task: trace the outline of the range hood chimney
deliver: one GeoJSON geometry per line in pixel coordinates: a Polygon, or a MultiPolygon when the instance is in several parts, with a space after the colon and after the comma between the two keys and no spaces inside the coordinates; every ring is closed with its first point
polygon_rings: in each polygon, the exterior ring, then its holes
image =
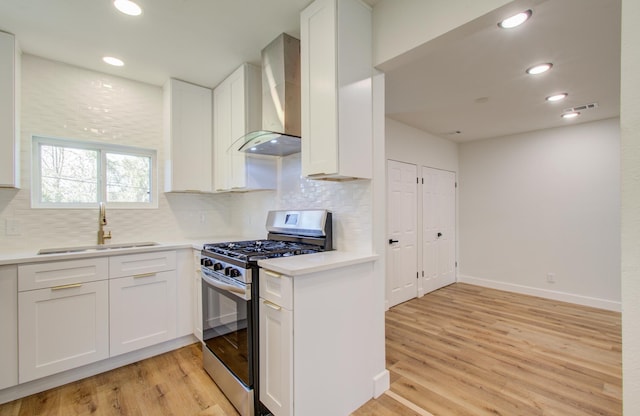
{"type": "Polygon", "coordinates": [[[301,121],[300,40],[283,33],[274,40],[262,50],[262,130],[250,133],[239,139],[233,147],[249,154],[256,154],[276,156],[284,156],[300,152],[301,121]]]}

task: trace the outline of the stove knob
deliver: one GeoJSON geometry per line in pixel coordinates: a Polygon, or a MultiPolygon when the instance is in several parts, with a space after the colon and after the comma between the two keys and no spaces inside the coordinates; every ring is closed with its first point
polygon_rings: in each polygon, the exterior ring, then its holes
{"type": "Polygon", "coordinates": [[[201,265],[205,267],[209,267],[213,264],[212,260],[207,258],[203,258],[202,260],[201,258],[201,265]]]}
{"type": "Polygon", "coordinates": [[[240,271],[238,269],[234,268],[233,267],[230,271],[230,277],[239,277],[240,275],[240,271]]]}
{"type": "Polygon", "coordinates": [[[223,267],[222,263],[216,262],[213,266],[214,271],[218,271],[222,269],[223,267]]]}

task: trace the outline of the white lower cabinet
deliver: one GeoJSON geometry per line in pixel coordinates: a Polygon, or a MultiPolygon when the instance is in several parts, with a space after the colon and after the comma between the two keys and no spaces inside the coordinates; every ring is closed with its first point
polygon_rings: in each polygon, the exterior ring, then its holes
{"type": "Polygon", "coordinates": [[[293,342],[293,312],[262,298],[260,298],[260,401],[276,416],[293,416],[293,404],[292,400],[293,386],[293,362],[292,358],[293,342]]]}
{"type": "Polygon", "coordinates": [[[193,253],[194,270],[193,281],[193,298],[194,302],[193,307],[193,334],[201,341],[203,341],[203,326],[202,303],[202,287],[201,266],[200,262],[201,256],[200,250],[194,250],[193,253]]]}
{"type": "Polygon", "coordinates": [[[110,355],[115,356],[176,338],[177,327],[176,312],[177,308],[175,259],[176,253],[172,252],[157,252],[110,257],[110,270],[112,274],[117,270],[115,276],[120,275],[122,270],[135,270],[136,274],[109,279],[110,323],[110,355]]]}
{"type": "MultiPolygon", "coordinates": [[[[349,415],[372,397],[372,389],[376,372],[372,366],[371,348],[379,340],[378,333],[372,329],[374,324],[371,313],[375,308],[372,288],[374,279],[373,262],[365,262],[322,271],[305,273],[294,276],[280,274],[261,268],[259,277],[260,293],[260,401],[276,416],[306,416],[349,415]]],[[[318,262],[309,262],[315,266],[318,262]]]]}
{"type": "Polygon", "coordinates": [[[72,284],[49,288],[25,291],[18,294],[19,314],[19,382],[22,383],[108,358],[109,354],[109,323],[108,284],[107,280],[72,284]]]}
{"type": "Polygon", "coordinates": [[[260,400],[271,412],[275,416],[293,416],[293,328],[292,293],[293,282],[290,277],[261,269],[260,282],[259,340],[260,350],[260,400]]]}
{"type": "Polygon", "coordinates": [[[192,305],[191,292],[192,274],[189,251],[182,252],[177,266],[177,251],[157,251],[141,253],[57,261],[46,261],[0,267],[0,390],[170,340],[191,332],[192,305]],[[178,297],[188,297],[178,306],[178,297]],[[178,287],[178,271],[182,278],[178,287]]]}
{"type": "Polygon", "coordinates": [[[0,266],[0,334],[3,334],[0,338],[0,370],[0,390],[6,388],[16,385],[18,382],[18,333],[17,322],[18,316],[17,293],[17,267],[12,265],[10,266],[0,266]]]}

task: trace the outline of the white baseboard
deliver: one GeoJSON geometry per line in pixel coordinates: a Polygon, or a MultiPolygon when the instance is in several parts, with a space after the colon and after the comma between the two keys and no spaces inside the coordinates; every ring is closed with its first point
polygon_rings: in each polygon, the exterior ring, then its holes
{"type": "Polygon", "coordinates": [[[458,274],[457,278],[457,282],[462,283],[466,283],[489,288],[529,295],[587,306],[613,311],[621,312],[621,302],[579,295],[563,292],[532,287],[482,278],[466,275],[458,274]]]}
{"type": "Polygon", "coordinates": [[[198,341],[193,335],[189,335],[139,350],[117,356],[60,373],[8,388],[0,390],[0,404],[9,402],[24,397],[88,377],[92,376],[120,367],[180,348],[191,344],[198,341]]]}
{"type": "Polygon", "coordinates": [[[373,398],[377,398],[390,388],[390,375],[389,371],[385,369],[374,377],[373,382],[373,398]]]}

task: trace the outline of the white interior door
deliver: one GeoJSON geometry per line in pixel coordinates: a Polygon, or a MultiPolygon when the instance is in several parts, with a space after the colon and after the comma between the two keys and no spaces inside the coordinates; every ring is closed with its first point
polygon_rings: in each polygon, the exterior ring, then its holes
{"type": "Polygon", "coordinates": [[[425,294],[455,282],[456,277],[455,270],[455,197],[455,173],[426,167],[422,167],[423,187],[422,191],[423,205],[423,226],[422,239],[424,277],[423,288],[425,294]]]}
{"type": "Polygon", "coordinates": [[[387,164],[387,206],[387,226],[389,243],[387,250],[387,292],[389,307],[393,306],[413,298],[417,297],[417,278],[418,274],[417,265],[417,165],[389,160],[387,164]]]}

